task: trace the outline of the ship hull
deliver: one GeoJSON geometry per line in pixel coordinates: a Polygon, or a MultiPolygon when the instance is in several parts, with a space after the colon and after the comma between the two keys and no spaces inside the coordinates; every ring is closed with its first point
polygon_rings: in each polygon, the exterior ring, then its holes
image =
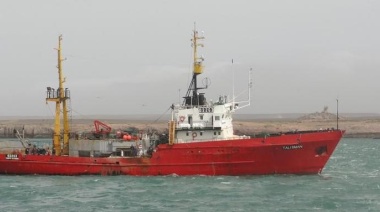
{"type": "Polygon", "coordinates": [[[344,132],[339,130],[302,132],[273,135],[268,137],[217,141],[183,143],[171,145],[165,144],[159,145],[150,157],[82,157],[14,154],[0,154],[0,174],[27,175],[33,174],[42,175],[123,175],[146,176],[169,175],[173,174],[180,175],[258,175],[281,174],[315,174],[320,173],[337,146],[344,132]]]}

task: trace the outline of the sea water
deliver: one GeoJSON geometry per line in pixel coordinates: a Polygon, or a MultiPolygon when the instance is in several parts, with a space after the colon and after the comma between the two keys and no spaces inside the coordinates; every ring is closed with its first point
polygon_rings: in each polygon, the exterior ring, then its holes
{"type": "Polygon", "coordinates": [[[374,139],[349,139],[345,138],[340,143],[321,175],[280,175],[258,176],[189,176],[183,177],[174,175],[159,177],[105,176],[15,176],[0,175],[0,211],[144,211],[303,211],[380,211],[380,160],[379,156],[380,140],[374,139]]]}

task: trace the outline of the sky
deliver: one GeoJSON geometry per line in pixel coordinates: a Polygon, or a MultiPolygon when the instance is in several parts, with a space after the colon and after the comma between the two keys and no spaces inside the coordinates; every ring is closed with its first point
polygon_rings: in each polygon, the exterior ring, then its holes
{"type": "Polygon", "coordinates": [[[71,90],[71,106],[73,114],[78,116],[95,115],[162,114],[174,103],[178,103],[187,90],[192,74],[192,51],[190,41],[195,22],[199,32],[205,35],[204,47],[198,50],[204,58],[205,69],[199,80],[207,78],[212,82],[205,92],[207,100],[216,100],[219,95],[239,96],[240,100],[247,100],[248,71],[252,68],[253,86],[251,93],[251,106],[237,111],[244,114],[309,113],[320,111],[327,105],[330,112],[335,112],[338,98],[341,113],[380,113],[380,69],[380,1],[370,0],[295,0],[281,1],[267,0],[263,1],[249,0],[220,1],[136,0],[114,0],[110,1],[92,0],[2,0],[0,4],[0,87],[1,105],[0,116],[54,116],[54,103],[45,104],[46,87],[58,88],[57,53],[58,36],[63,34],[62,53],[66,59],[63,63],[63,72],[66,78],[65,86],[71,90]]]}

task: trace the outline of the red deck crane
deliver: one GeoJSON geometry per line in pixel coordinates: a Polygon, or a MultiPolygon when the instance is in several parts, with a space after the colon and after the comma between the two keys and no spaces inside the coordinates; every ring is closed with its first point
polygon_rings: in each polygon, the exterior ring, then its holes
{"type": "Polygon", "coordinates": [[[94,124],[95,128],[94,134],[95,136],[98,135],[98,136],[101,135],[107,135],[111,132],[112,128],[106,124],[98,120],[94,120],[94,124]]]}

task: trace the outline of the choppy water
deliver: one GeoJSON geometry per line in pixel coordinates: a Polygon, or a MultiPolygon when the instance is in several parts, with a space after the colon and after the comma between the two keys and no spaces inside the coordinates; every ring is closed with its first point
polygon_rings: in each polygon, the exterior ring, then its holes
{"type": "Polygon", "coordinates": [[[379,156],[380,140],[372,139],[343,139],[321,175],[301,176],[288,175],[235,177],[223,176],[212,177],[202,176],[180,177],[176,176],[156,177],[100,176],[10,176],[0,175],[0,211],[380,211],[380,160],[379,156]]]}

